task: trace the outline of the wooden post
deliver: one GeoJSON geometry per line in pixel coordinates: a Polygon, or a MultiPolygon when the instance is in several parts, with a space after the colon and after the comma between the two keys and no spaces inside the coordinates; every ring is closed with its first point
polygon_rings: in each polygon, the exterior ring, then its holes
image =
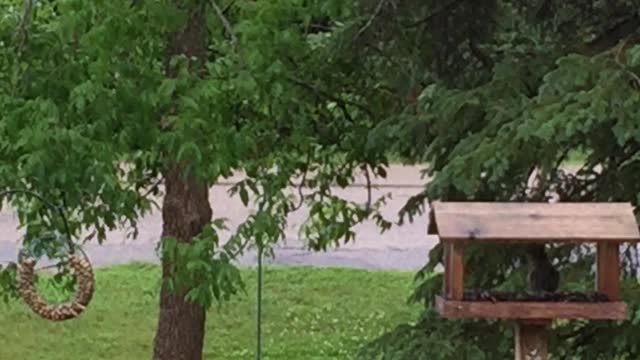
{"type": "Polygon", "coordinates": [[[515,360],[548,360],[547,333],[548,321],[535,322],[527,321],[519,321],[516,323],[515,336],[515,360]]]}
{"type": "Polygon", "coordinates": [[[597,291],[607,295],[610,301],[620,301],[620,285],[619,287],[620,276],[619,243],[601,242],[597,243],[596,288],[597,291]]]}
{"type": "Polygon", "coordinates": [[[444,257],[445,255],[445,286],[447,298],[451,300],[463,300],[464,294],[464,251],[463,244],[454,242],[448,242],[444,244],[445,248],[444,257]]]}
{"type": "Polygon", "coordinates": [[[442,242],[443,254],[444,273],[443,282],[443,293],[446,298],[449,298],[450,290],[451,287],[450,282],[450,278],[451,266],[449,252],[450,254],[450,243],[442,242]]]}

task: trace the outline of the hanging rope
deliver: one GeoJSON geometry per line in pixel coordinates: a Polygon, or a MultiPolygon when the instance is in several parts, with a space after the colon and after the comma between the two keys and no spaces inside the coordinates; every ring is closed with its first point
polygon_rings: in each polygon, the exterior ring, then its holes
{"type": "Polygon", "coordinates": [[[92,267],[86,254],[78,245],[73,242],[67,219],[63,208],[48,201],[39,194],[25,190],[11,190],[0,193],[0,198],[18,193],[26,194],[37,199],[59,215],[63,222],[65,235],[54,233],[53,237],[42,236],[30,242],[28,246],[23,246],[18,255],[17,280],[19,293],[23,301],[38,315],[48,320],[59,321],[75,318],[79,316],[90,302],[94,292],[95,281],[92,267]],[[70,268],[76,280],[76,289],[70,300],[64,303],[54,304],[48,303],[37,291],[35,284],[36,265],[40,257],[37,250],[37,245],[44,241],[53,241],[58,242],[58,247],[65,251],[61,256],[62,262],[70,268]]]}

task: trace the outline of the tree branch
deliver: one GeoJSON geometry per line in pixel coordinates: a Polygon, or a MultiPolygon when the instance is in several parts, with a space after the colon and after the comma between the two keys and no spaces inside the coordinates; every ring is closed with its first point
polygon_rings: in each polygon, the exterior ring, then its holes
{"type": "Polygon", "coordinates": [[[477,46],[474,36],[471,29],[469,29],[469,48],[472,55],[481,62],[484,67],[490,72],[494,66],[493,59],[477,46]]]}
{"type": "Polygon", "coordinates": [[[363,169],[365,173],[366,182],[367,194],[366,211],[368,215],[371,211],[372,203],[372,182],[370,176],[369,169],[368,165],[363,165],[363,169]]]}
{"type": "Polygon", "coordinates": [[[228,5],[223,9],[222,8],[222,12],[225,16],[226,15],[235,3],[236,1],[234,0],[232,1],[230,1],[228,5]]]}
{"type": "Polygon", "coordinates": [[[358,31],[354,37],[353,41],[355,41],[365,33],[367,29],[371,26],[376,18],[380,15],[387,0],[380,0],[377,5],[375,11],[362,28],[358,31]]]}
{"type": "Polygon", "coordinates": [[[238,40],[233,30],[233,28],[229,20],[226,18],[225,13],[229,9],[233,2],[223,11],[217,4],[215,0],[210,0],[211,5],[220,21],[221,21],[226,31],[229,35],[233,45],[237,52],[238,40]]]}
{"type": "Polygon", "coordinates": [[[622,40],[637,32],[640,27],[640,17],[636,15],[633,15],[621,21],[612,27],[592,41],[586,44],[586,53],[590,55],[594,55],[612,48],[622,40]]]}
{"type": "MultiPolygon", "coordinates": [[[[298,210],[303,206],[304,202],[304,197],[303,188],[305,185],[310,165],[311,161],[311,149],[307,154],[307,158],[305,166],[305,169],[300,183],[297,187],[299,198],[299,202],[292,210],[292,212],[298,210]]],[[[295,184],[290,183],[290,185],[295,186],[295,184]]]]}
{"type": "Polygon", "coordinates": [[[461,1],[454,0],[442,6],[431,13],[425,17],[415,22],[406,25],[407,28],[410,28],[419,26],[430,21],[444,12],[452,9],[455,7],[460,5],[463,2],[461,1]]]}
{"type": "Polygon", "coordinates": [[[23,15],[17,28],[15,33],[14,38],[18,43],[18,51],[21,53],[24,48],[28,39],[28,30],[31,23],[33,12],[33,0],[24,0],[24,10],[23,15]]]}
{"type": "Polygon", "coordinates": [[[157,190],[158,186],[164,181],[164,177],[162,176],[160,176],[151,186],[151,187],[147,189],[147,191],[141,195],[141,197],[146,199],[148,196],[156,190],[157,190]]]}
{"type": "MultiPolygon", "coordinates": [[[[340,106],[344,113],[347,110],[345,106],[349,105],[353,106],[361,110],[366,113],[373,118],[374,116],[373,112],[363,105],[349,100],[342,99],[314,86],[296,78],[288,77],[289,81],[310,91],[319,96],[335,102],[340,106]]],[[[350,114],[348,117],[350,118],[350,114]]]]}
{"type": "Polygon", "coordinates": [[[630,70],[624,65],[622,59],[621,61],[622,54],[628,46],[629,39],[628,37],[622,41],[619,45],[615,55],[614,60],[620,69],[631,77],[633,82],[636,89],[640,89],[640,78],[637,74],[630,70]]]}

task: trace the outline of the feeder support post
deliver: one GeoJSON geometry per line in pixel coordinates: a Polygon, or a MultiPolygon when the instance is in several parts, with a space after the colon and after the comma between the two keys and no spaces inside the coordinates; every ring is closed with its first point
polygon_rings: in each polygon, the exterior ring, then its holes
{"type": "Polygon", "coordinates": [[[548,321],[533,322],[531,321],[517,321],[515,327],[515,360],[548,360],[548,346],[547,339],[548,321]]]}

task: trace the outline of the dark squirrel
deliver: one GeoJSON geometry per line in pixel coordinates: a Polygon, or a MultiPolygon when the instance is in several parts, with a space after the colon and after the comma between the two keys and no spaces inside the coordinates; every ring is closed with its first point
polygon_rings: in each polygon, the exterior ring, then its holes
{"type": "Polygon", "coordinates": [[[527,250],[527,258],[529,267],[528,278],[527,277],[529,288],[532,292],[539,293],[543,292],[552,293],[558,290],[559,284],[559,273],[553,266],[547,255],[544,244],[540,245],[530,245],[527,250]]]}

